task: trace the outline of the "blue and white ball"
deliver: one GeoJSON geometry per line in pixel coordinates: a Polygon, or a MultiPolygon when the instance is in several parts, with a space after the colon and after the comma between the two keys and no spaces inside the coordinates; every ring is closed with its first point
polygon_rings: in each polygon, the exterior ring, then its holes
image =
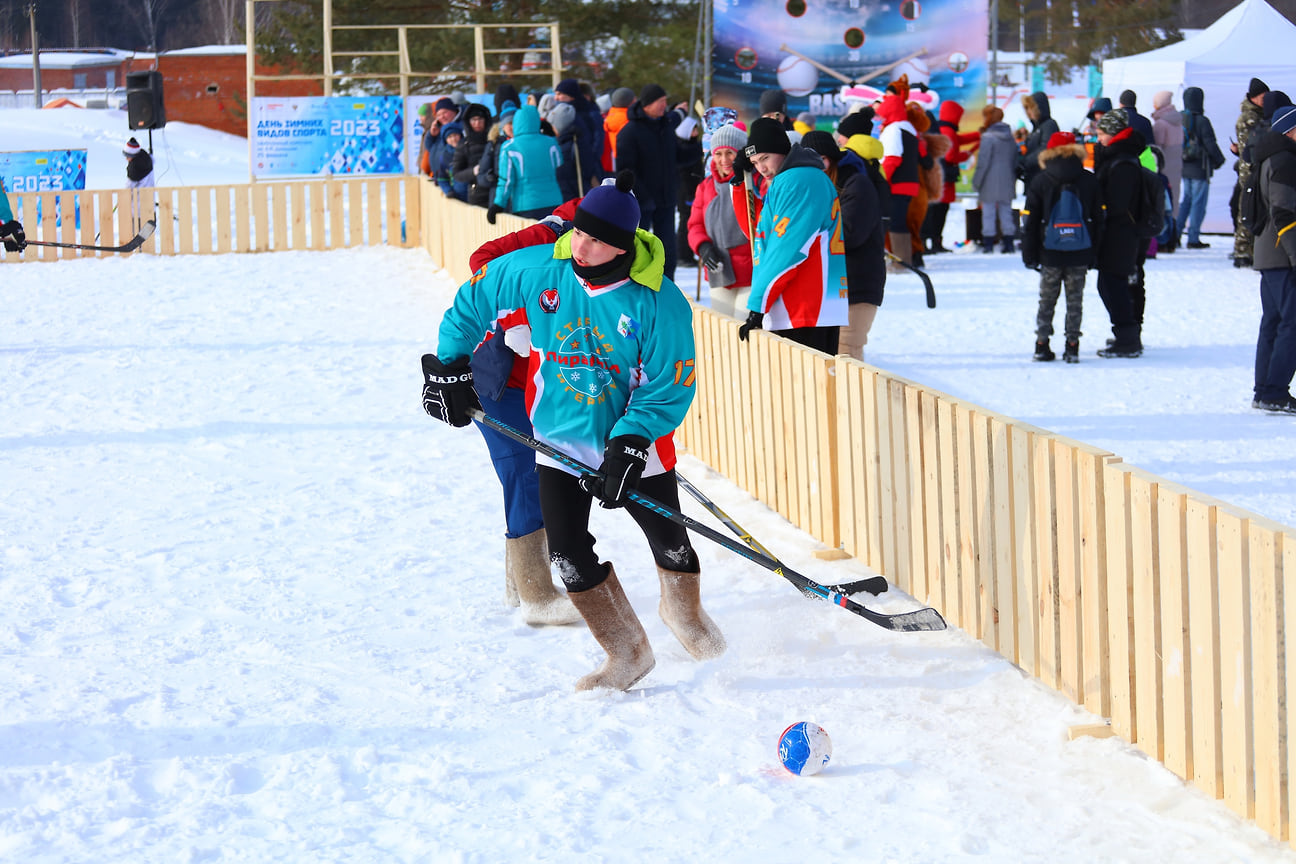
{"type": "Polygon", "coordinates": [[[802,777],[819,773],[829,763],[832,753],[831,741],[825,730],[816,724],[803,720],[790,726],[781,735],[779,741],[779,757],[784,767],[792,773],[802,777]]]}

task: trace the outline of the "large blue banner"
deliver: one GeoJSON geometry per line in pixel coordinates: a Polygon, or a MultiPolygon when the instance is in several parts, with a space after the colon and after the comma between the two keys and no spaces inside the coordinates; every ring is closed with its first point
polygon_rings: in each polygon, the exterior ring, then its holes
{"type": "Polygon", "coordinates": [[[855,103],[870,104],[893,78],[906,73],[911,86],[910,99],[934,110],[941,100],[952,99],[965,106],[964,125],[976,126],[987,95],[988,11],[986,0],[818,0],[713,0],[712,103],[738,109],[741,119],[748,122],[757,115],[761,92],[775,87],[786,93],[791,117],[805,110],[815,115],[825,129],[855,103]]]}
{"type": "Polygon", "coordinates": [[[0,178],[3,182],[5,190],[11,193],[25,193],[85,189],[86,180],[87,150],[49,150],[45,151],[24,151],[0,153],[0,178]]]}
{"type": "Polygon", "coordinates": [[[401,98],[397,96],[375,97],[266,97],[253,99],[252,175],[257,176],[292,176],[346,174],[391,174],[404,172],[403,156],[405,133],[401,98]]]}

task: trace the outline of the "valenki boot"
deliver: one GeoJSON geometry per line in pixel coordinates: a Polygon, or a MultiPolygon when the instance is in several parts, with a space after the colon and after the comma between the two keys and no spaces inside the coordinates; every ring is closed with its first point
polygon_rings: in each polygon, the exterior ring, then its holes
{"type": "Polygon", "coordinates": [[[591,633],[608,655],[604,663],[596,670],[578,680],[575,687],[577,691],[606,688],[624,691],[629,689],[655,667],[655,659],[645,631],[624,593],[612,565],[608,563],[608,578],[596,587],[587,591],[570,593],[569,597],[586,622],[591,633]]]}
{"type": "Polygon", "coordinates": [[[660,616],[691,656],[699,660],[716,658],[723,654],[726,648],[726,640],[718,627],[702,607],[700,599],[700,573],[689,573],[667,570],[657,567],[661,585],[660,616]]]}
{"type": "Polygon", "coordinates": [[[582,617],[565,594],[554,586],[549,565],[547,541],[544,530],[540,529],[522,537],[506,539],[505,559],[506,567],[506,588],[512,586],[518,600],[510,605],[520,605],[527,624],[534,626],[574,624],[582,617]]]}

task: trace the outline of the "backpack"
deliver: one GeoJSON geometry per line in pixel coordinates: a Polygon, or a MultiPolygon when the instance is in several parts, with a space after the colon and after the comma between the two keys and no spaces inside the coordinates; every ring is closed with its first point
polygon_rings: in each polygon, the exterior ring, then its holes
{"type": "Polygon", "coordinates": [[[1260,173],[1257,166],[1253,166],[1247,184],[1241,187],[1238,202],[1238,223],[1251,232],[1252,236],[1257,237],[1261,234],[1267,224],[1268,208],[1260,187],[1260,173]]]}
{"type": "Polygon", "coordinates": [[[1144,167],[1136,158],[1124,156],[1121,161],[1129,161],[1136,165],[1139,171],[1139,188],[1132,216],[1140,237],[1150,239],[1162,233],[1165,225],[1164,185],[1159,174],[1144,167]]]}
{"type": "Polygon", "coordinates": [[[1052,251],[1073,252],[1091,249],[1091,238],[1085,222],[1082,203],[1072,184],[1065,184],[1060,189],[1057,199],[1053,205],[1043,231],[1043,247],[1052,251]]]}
{"type": "Polygon", "coordinates": [[[1184,129],[1184,142],[1182,154],[1182,160],[1184,164],[1197,163],[1203,163],[1204,151],[1199,139],[1194,130],[1193,114],[1189,112],[1184,112],[1188,117],[1188,122],[1184,129]]]}

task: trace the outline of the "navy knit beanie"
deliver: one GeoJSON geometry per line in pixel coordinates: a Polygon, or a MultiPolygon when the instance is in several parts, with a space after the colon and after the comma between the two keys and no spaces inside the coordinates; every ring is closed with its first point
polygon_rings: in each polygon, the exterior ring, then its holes
{"type": "Polygon", "coordinates": [[[1275,132],[1285,135],[1296,127],[1296,107],[1286,106],[1278,108],[1275,112],[1271,129],[1275,132]]]}
{"type": "Polygon", "coordinates": [[[573,78],[568,78],[560,81],[555,87],[555,92],[566,95],[573,99],[580,99],[583,95],[580,88],[579,82],[573,78]]]}
{"type": "Polygon", "coordinates": [[[622,169],[616,176],[614,186],[608,179],[585,195],[577,207],[573,221],[575,228],[613,247],[626,251],[633,249],[635,233],[640,221],[640,207],[632,192],[635,179],[634,172],[622,169]]]}
{"type": "Polygon", "coordinates": [[[442,110],[447,110],[456,111],[459,109],[450,97],[443,97],[436,102],[433,110],[438,112],[442,110]]]}

